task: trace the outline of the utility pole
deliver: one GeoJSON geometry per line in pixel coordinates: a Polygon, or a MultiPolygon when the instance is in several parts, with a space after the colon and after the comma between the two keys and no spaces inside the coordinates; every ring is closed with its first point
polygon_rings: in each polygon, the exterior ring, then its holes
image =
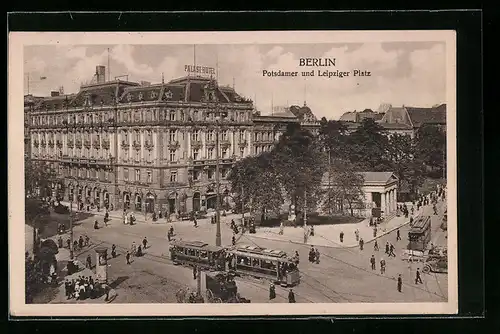
{"type": "Polygon", "coordinates": [[[304,193],[304,228],[308,227],[307,226],[307,191],[305,188],[304,193]]]}
{"type": "Polygon", "coordinates": [[[70,210],[69,221],[70,227],[69,225],[70,231],[70,260],[73,260],[74,258],[74,253],[73,244],[74,240],[73,225],[73,215],[72,206],[73,198],[74,194],[72,194],[70,200],[70,210]]]}
{"type": "MultiPolygon", "coordinates": [[[[220,168],[219,163],[220,163],[219,159],[219,126],[217,123],[216,130],[216,246],[221,246],[221,238],[220,215],[220,178],[219,173],[220,168]]],[[[218,120],[215,121],[218,123],[218,120]]]]}
{"type": "Polygon", "coordinates": [[[242,217],[242,221],[243,227],[245,222],[244,213],[245,213],[244,210],[244,191],[243,182],[241,185],[241,203],[242,217]]]}

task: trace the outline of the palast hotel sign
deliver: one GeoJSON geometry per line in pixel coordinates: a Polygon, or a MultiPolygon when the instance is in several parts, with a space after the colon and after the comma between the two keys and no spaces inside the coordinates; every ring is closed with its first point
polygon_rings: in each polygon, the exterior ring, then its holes
{"type": "Polygon", "coordinates": [[[184,65],[185,71],[189,74],[193,74],[205,76],[211,76],[216,74],[216,72],[215,68],[211,67],[201,66],[188,65],[184,65]]]}

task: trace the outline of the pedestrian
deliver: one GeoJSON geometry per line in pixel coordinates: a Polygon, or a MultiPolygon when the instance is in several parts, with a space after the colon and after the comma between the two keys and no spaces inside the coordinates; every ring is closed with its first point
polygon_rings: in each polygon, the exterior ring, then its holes
{"type": "Polygon", "coordinates": [[[289,303],[296,303],[295,298],[295,297],[294,293],[292,289],[290,289],[288,296],[289,303]]]}
{"type": "Polygon", "coordinates": [[[388,254],[390,253],[390,247],[389,242],[386,242],[385,249],[385,253],[388,254]]]}
{"type": "Polygon", "coordinates": [[[401,240],[400,232],[399,228],[396,233],[397,235],[396,241],[401,240]]]}
{"type": "Polygon", "coordinates": [[[82,249],[84,245],[84,240],[82,236],[80,236],[78,241],[78,245],[80,249],[82,249]]]}
{"type": "Polygon", "coordinates": [[[375,226],[373,229],[373,237],[376,238],[377,236],[377,229],[375,226]]]}
{"type": "Polygon", "coordinates": [[[269,300],[275,299],[276,298],[276,294],[275,287],[273,283],[270,283],[269,292],[269,300]]]}
{"type": "Polygon", "coordinates": [[[86,235],[85,236],[85,246],[89,246],[90,242],[90,238],[86,235]]]}
{"type": "Polygon", "coordinates": [[[195,216],[194,219],[194,227],[197,228],[198,227],[197,222],[197,220],[195,216]]]}
{"type": "Polygon", "coordinates": [[[131,249],[132,255],[135,256],[136,250],[136,245],[135,240],[132,244],[131,249]]]}
{"type": "Polygon", "coordinates": [[[192,271],[193,275],[193,279],[195,279],[196,281],[197,275],[197,267],[195,266],[193,266],[193,273],[192,271]]]}
{"type": "Polygon", "coordinates": [[[410,218],[409,225],[410,223],[410,227],[414,226],[413,225],[413,223],[414,219],[412,215],[410,218]]]}
{"type": "Polygon", "coordinates": [[[137,248],[136,256],[139,257],[141,257],[143,254],[142,249],[140,244],[137,248]]]}
{"type": "Polygon", "coordinates": [[[315,252],[316,264],[319,264],[320,262],[320,253],[318,249],[316,247],[315,252]]]}
{"type": "Polygon", "coordinates": [[[394,246],[393,244],[390,244],[389,255],[390,256],[396,257],[395,253],[394,252],[395,247],[394,246]]]}
{"type": "Polygon", "coordinates": [[[96,229],[100,228],[98,226],[98,222],[99,221],[95,220],[94,225],[94,229],[98,230],[96,229]]]}
{"type": "Polygon", "coordinates": [[[385,274],[386,264],[385,260],[382,258],[380,262],[380,272],[381,274],[385,274]]]}
{"type": "Polygon", "coordinates": [[[434,210],[433,214],[436,215],[438,214],[436,205],[434,203],[433,208],[433,212],[434,210]]]}
{"type": "Polygon", "coordinates": [[[73,250],[76,251],[78,250],[78,241],[75,240],[73,243],[73,250]]]}
{"type": "Polygon", "coordinates": [[[236,242],[235,236],[233,233],[232,240],[232,245],[235,246],[236,242]]]}
{"type": "Polygon", "coordinates": [[[421,277],[421,275],[419,269],[420,268],[417,268],[415,280],[415,284],[423,284],[421,277]]]}
{"type": "Polygon", "coordinates": [[[59,236],[58,241],[58,248],[63,248],[63,240],[61,236],[59,236]]]}
{"type": "Polygon", "coordinates": [[[361,252],[363,250],[364,244],[364,240],[361,238],[359,241],[359,245],[361,252]]]}
{"type": "Polygon", "coordinates": [[[130,253],[131,252],[127,251],[126,256],[126,264],[128,265],[132,264],[130,262],[130,253]]]}
{"type": "Polygon", "coordinates": [[[402,279],[401,274],[398,275],[397,284],[397,288],[398,292],[402,292],[402,279]]]}
{"type": "Polygon", "coordinates": [[[86,266],[87,268],[92,269],[92,265],[91,256],[89,253],[86,259],[86,266]]]}
{"type": "Polygon", "coordinates": [[[116,246],[114,243],[112,246],[111,254],[113,258],[116,258],[116,246]]]}
{"type": "Polygon", "coordinates": [[[70,249],[71,247],[71,242],[69,238],[66,240],[67,248],[70,249]]]}
{"type": "Polygon", "coordinates": [[[339,236],[341,244],[342,243],[343,243],[344,236],[344,232],[342,231],[341,231],[339,236]]]}
{"type": "Polygon", "coordinates": [[[147,237],[144,237],[143,241],[142,242],[144,247],[142,248],[146,249],[147,247],[147,242],[148,244],[147,237]]]}
{"type": "Polygon", "coordinates": [[[69,290],[70,292],[69,285],[69,281],[67,280],[66,279],[64,283],[65,291],[65,297],[66,295],[67,299],[70,299],[69,290]]]}
{"type": "Polygon", "coordinates": [[[372,255],[370,259],[371,267],[372,270],[376,270],[376,264],[375,266],[376,261],[374,255],[372,255]]]}
{"type": "Polygon", "coordinates": [[[284,227],[283,222],[280,222],[280,226],[279,235],[283,235],[284,233],[284,227]]]}
{"type": "Polygon", "coordinates": [[[357,241],[359,241],[359,231],[357,228],[354,233],[355,233],[356,242],[357,241]]]}
{"type": "Polygon", "coordinates": [[[171,233],[169,230],[167,233],[167,237],[168,241],[171,241],[171,233]]]}
{"type": "Polygon", "coordinates": [[[375,240],[374,247],[374,251],[379,251],[379,248],[377,240],[375,240]]]}

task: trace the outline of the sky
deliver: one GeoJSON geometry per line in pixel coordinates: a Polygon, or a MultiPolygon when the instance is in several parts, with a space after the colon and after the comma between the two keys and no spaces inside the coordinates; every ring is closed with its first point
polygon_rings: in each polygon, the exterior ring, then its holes
{"type": "Polygon", "coordinates": [[[428,107],[446,102],[446,77],[445,44],[437,42],[399,42],[395,43],[309,44],[281,44],[194,45],[54,45],[24,46],[24,92],[28,94],[28,77],[30,94],[46,96],[63,85],[65,93],[77,93],[82,82],[90,82],[94,74],[96,65],[108,66],[108,48],[111,78],[127,74],[130,81],[148,81],[159,84],[163,74],[166,82],[185,75],[184,66],[193,64],[218,68],[218,84],[234,86],[239,95],[252,99],[262,114],[271,114],[272,106],[303,105],[304,100],[318,118],[338,119],[344,112],[369,108],[375,110],[382,104],[428,107]],[[335,66],[309,68],[299,67],[299,58],[335,58],[335,66]],[[263,77],[263,70],[299,71],[299,77],[263,77]],[[344,78],[333,77],[329,79],[316,75],[318,71],[350,71],[351,75],[344,78]],[[356,77],[352,74],[355,69],[371,72],[371,76],[356,77]],[[315,77],[300,77],[303,70],[315,71],[315,77]]]}

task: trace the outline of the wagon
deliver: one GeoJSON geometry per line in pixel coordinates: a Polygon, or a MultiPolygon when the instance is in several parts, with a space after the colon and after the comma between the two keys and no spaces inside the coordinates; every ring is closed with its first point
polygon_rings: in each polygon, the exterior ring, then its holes
{"type": "Polygon", "coordinates": [[[241,297],[237,291],[237,286],[235,281],[233,275],[225,272],[210,272],[206,274],[206,298],[207,302],[212,303],[249,303],[250,301],[246,299],[241,297]]]}

